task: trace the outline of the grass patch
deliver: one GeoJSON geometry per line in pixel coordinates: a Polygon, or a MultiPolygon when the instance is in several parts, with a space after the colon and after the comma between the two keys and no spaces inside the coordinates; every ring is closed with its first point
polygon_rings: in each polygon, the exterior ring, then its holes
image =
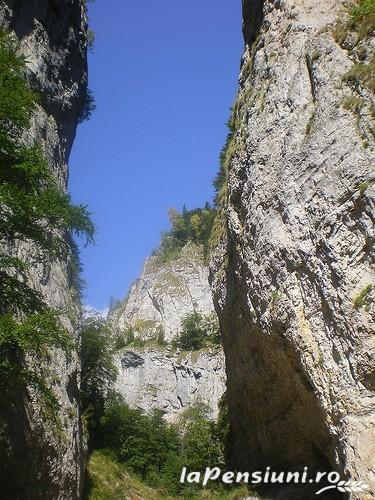
{"type": "Polygon", "coordinates": [[[342,45],[344,42],[349,32],[355,32],[357,35],[356,45],[362,40],[367,39],[375,30],[375,0],[357,0],[347,11],[347,19],[338,21],[334,29],[333,34],[336,41],[342,45]]]}
{"type": "Polygon", "coordinates": [[[305,131],[305,135],[308,136],[311,132],[312,127],[316,117],[316,113],[317,112],[313,111],[306,125],[305,131]]]}
{"type": "Polygon", "coordinates": [[[367,297],[371,292],[373,290],[373,286],[374,285],[370,284],[361,290],[361,291],[356,297],[353,302],[354,308],[358,309],[364,306],[367,297]]]}
{"type": "Polygon", "coordinates": [[[129,473],[124,465],[117,462],[109,451],[105,450],[99,450],[93,452],[89,459],[86,476],[83,498],[87,500],[126,500],[130,498],[133,500],[158,500],[172,498],[156,489],[145,486],[134,474],[129,473]]]}
{"type": "Polygon", "coordinates": [[[142,482],[137,476],[129,472],[123,464],[117,462],[109,450],[98,450],[93,452],[89,459],[86,474],[83,496],[83,500],[166,500],[176,498],[184,498],[214,500],[241,500],[249,496],[249,491],[247,487],[241,486],[226,491],[222,488],[213,490],[208,489],[197,492],[192,492],[187,497],[185,494],[173,496],[169,496],[162,488],[158,489],[149,487],[142,482]]]}
{"type": "Polygon", "coordinates": [[[354,64],[350,70],[344,74],[342,78],[344,82],[348,83],[356,87],[362,85],[369,89],[370,91],[375,92],[375,57],[373,57],[369,63],[358,63],[354,64]]]}

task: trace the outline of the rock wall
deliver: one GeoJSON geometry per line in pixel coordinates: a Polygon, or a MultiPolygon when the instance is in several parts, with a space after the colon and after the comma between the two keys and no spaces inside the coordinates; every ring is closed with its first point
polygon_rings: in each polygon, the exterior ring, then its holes
{"type": "Polygon", "coordinates": [[[360,54],[352,46],[336,43],[333,33],[337,19],[344,15],[343,2],[334,0],[243,0],[245,47],[242,61],[235,115],[235,132],[231,146],[233,150],[228,168],[224,209],[226,228],[214,253],[210,267],[215,306],[223,332],[228,382],[227,394],[233,439],[231,453],[232,462],[241,469],[270,466],[289,470],[302,465],[338,472],[369,484],[367,495],[362,493],[358,498],[375,498],[375,354],[374,293],[370,285],[375,285],[374,260],[374,240],[375,154],[373,110],[374,97],[369,88],[357,81],[350,85],[344,75],[360,60],[366,65],[374,56],[374,41],[371,37],[362,44],[360,54]],[[350,107],[353,98],[361,98],[360,112],[350,107]]]}
{"type": "MultiPolygon", "coordinates": [[[[32,86],[40,93],[41,101],[32,120],[32,126],[25,141],[41,143],[48,158],[52,170],[62,189],[66,189],[68,174],[67,164],[78,121],[84,107],[87,84],[87,68],[86,13],[84,0],[34,0],[30,1],[4,0],[0,2],[0,25],[15,33],[20,41],[21,49],[27,60],[28,76],[32,86]]],[[[82,475],[85,459],[85,441],[80,420],[79,385],[79,365],[76,355],[69,362],[60,351],[50,353],[49,359],[41,362],[48,364],[48,383],[56,394],[60,407],[57,423],[45,418],[36,395],[30,394],[26,399],[22,393],[16,403],[10,407],[1,409],[1,441],[6,443],[6,449],[2,451],[0,470],[1,497],[6,498],[54,498],[78,498],[80,494],[82,475]]],[[[76,336],[72,319],[77,316],[78,306],[70,283],[67,261],[50,266],[41,266],[34,270],[32,278],[35,287],[41,291],[49,305],[65,313],[63,320],[66,327],[72,336],[76,336]]]]}
{"type": "Polygon", "coordinates": [[[143,339],[153,339],[160,328],[162,328],[165,340],[170,341],[177,335],[180,329],[181,319],[189,313],[193,312],[194,308],[205,314],[214,313],[214,307],[208,279],[208,266],[204,263],[203,248],[192,243],[188,243],[175,257],[164,262],[157,255],[147,259],[140,277],[132,286],[127,297],[121,306],[112,313],[118,328],[123,329],[130,324],[136,331],[135,337],[143,339]]]}
{"type": "Polygon", "coordinates": [[[148,412],[154,409],[161,409],[168,420],[173,421],[185,407],[199,399],[209,404],[212,419],[218,416],[218,402],[225,389],[224,355],[220,347],[205,348],[195,352],[181,352],[173,348],[170,343],[180,332],[182,318],[196,310],[205,315],[215,315],[210,287],[208,281],[208,268],[204,261],[203,248],[189,242],[174,258],[164,261],[158,256],[151,257],[146,261],[142,274],[131,288],[128,296],[120,306],[110,314],[110,320],[116,331],[122,332],[131,326],[136,341],[145,343],[143,347],[128,346],[121,350],[116,358],[119,374],[115,385],[117,390],[123,395],[130,406],[141,408],[148,412]],[[160,334],[166,345],[158,345],[158,336],[160,344],[160,334]]]}
{"type": "Polygon", "coordinates": [[[224,356],[221,348],[205,349],[196,352],[182,353],[170,348],[145,347],[144,349],[137,348],[125,349],[117,359],[119,374],[114,387],[123,395],[130,406],[141,408],[149,412],[155,409],[163,411],[167,420],[174,421],[181,412],[195,401],[200,400],[208,405],[210,412],[209,417],[216,420],[218,416],[218,403],[225,389],[225,377],[224,356]]]}

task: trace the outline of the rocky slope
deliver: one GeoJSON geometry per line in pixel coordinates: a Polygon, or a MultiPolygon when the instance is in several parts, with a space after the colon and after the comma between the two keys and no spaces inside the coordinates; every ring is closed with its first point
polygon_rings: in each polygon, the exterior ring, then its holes
{"type": "Polygon", "coordinates": [[[223,332],[228,381],[228,400],[233,439],[231,452],[232,462],[241,469],[270,466],[289,469],[303,465],[328,470],[336,469],[344,476],[364,481],[370,488],[357,498],[375,498],[375,378],[374,269],[374,230],[375,164],[373,80],[368,75],[367,82],[358,76],[358,63],[368,65],[374,58],[374,38],[368,37],[355,46],[357,34],[348,32],[337,41],[336,20],[344,15],[343,2],[334,0],[243,0],[245,48],[242,64],[239,92],[233,118],[235,125],[227,165],[227,179],[222,194],[226,230],[221,234],[211,262],[211,276],[215,305],[223,332]]]}
{"type": "Polygon", "coordinates": [[[204,261],[202,247],[189,242],[175,257],[164,262],[157,256],[149,258],[146,262],[141,276],[131,288],[127,299],[110,315],[110,319],[116,330],[122,332],[131,330],[138,346],[130,345],[122,349],[116,360],[119,373],[116,383],[117,390],[122,393],[129,404],[134,407],[139,407],[147,411],[154,409],[161,409],[169,420],[173,420],[184,408],[198,399],[207,402],[210,408],[212,418],[216,418],[218,413],[218,402],[225,389],[225,377],[223,353],[220,347],[206,348],[192,352],[181,352],[173,348],[170,343],[180,332],[182,318],[196,310],[206,316],[215,314],[208,279],[208,269],[204,261]]]}
{"type": "MultiPolygon", "coordinates": [[[[87,50],[85,2],[81,0],[68,0],[64,2],[41,0],[30,2],[3,0],[0,4],[0,25],[15,33],[20,41],[21,49],[27,60],[28,76],[32,85],[41,95],[41,101],[32,121],[32,127],[25,141],[36,142],[43,146],[52,170],[62,189],[66,189],[68,170],[67,164],[78,120],[84,109],[87,83],[87,72],[86,55],[87,50]]],[[[85,441],[79,417],[80,409],[78,388],[79,378],[79,365],[75,356],[69,362],[61,352],[52,352],[50,356],[48,381],[57,397],[60,407],[58,425],[43,417],[39,402],[33,398],[25,400],[19,399],[14,407],[1,408],[1,439],[7,443],[7,448],[2,455],[0,470],[1,495],[5,498],[78,498],[80,494],[82,473],[85,459],[85,441]]],[[[50,306],[65,313],[64,323],[71,335],[76,336],[71,319],[77,314],[77,306],[70,282],[67,261],[53,266],[42,266],[34,271],[32,278],[36,288],[41,291],[50,306]]]]}

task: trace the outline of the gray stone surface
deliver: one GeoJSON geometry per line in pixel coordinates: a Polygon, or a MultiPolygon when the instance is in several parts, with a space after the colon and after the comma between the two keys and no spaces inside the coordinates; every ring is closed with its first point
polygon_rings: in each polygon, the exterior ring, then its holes
{"type": "Polygon", "coordinates": [[[142,349],[125,349],[117,359],[117,366],[119,373],[115,386],[131,407],[139,407],[149,412],[155,409],[163,410],[168,421],[174,421],[183,410],[197,400],[207,403],[210,409],[210,418],[216,419],[218,415],[218,402],[225,389],[225,379],[224,358],[221,348],[207,349],[190,353],[181,353],[169,348],[163,350],[153,347],[146,347],[142,349]]]}
{"type": "Polygon", "coordinates": [[[124,329],[129,325],[135,327],[135,338],[150,339],[154,338],[160,326],[164,332],[165,340],[170,341],[179,333],[182,318],[188,314],[193,312],[194,308],[204,314],[208,314],[214,312],[211,290],[208,281],[208,266],[204,263],[202,247],[189,242],[176,257],[166,262],[160,262],[160,258],[156,256],[147,259],[140,277],[131,287],[128,297],[121,306],[112,313],[116,326],[120,329],[124,329]]]}
{"type": "MultiPolygon", "coordinates": [[[[87,50],[85,2],[80,0],[52,1],[43,0],[25,1],[6,0],[0,2],[0,24],[15,33],[20,41],[22,53],[26,56],[28,73],[31,84],[41,94],[41,101],[33,118],[31,128],[24,141],[31,143],[35,141],[43,146],[53,172],[62,190],[66,189],[68,170],[67,164],[79,117],[84,104],[87,81],[86,54],[87,50]]],[[[28,399],[19,398],[17,407],[2,408],[1,434],[8,442],[7,456],[3,455],[1,461],[1,496],[5,498],[33,498],[74,499],[80,496],[86,447],[79,415],[80,411],[78,387],[79,381],[79,365],[76,355],[69,362],[61,352],[55,351],[45,360],[37,360],[37,364],[48,365],[47,383],[53,388],[60,405],[59,417],[60,427],[43,417],[39,396],[31,393],[28,399]]],[[[77,316],[78,309],[74,294],[70,287],[67,262],[50,266],[42,266],[33,269],[32,280],[36,288],[40,290],[50,306],[63,312],[63,322],[72,336],[76,336],[71,319],[77,316]]],[[[30,248],[22,247],[18,249],[21,254],[30,252],[30,248]]]]}
{"type": "MultiPolygon", "coordinates": [[[[352,66],[356,56],[337,44],[332,35],[332,25],[340,14],[344,1],[267,1],[244,0],[244,34],[247,42],[256,40],[255,49],[247,46],[243,57],[239,91],[235,150],[229,169],[226,214],[227,229],[215,251],[210,266],[215,305],[223,329],[228,381],[228,403],[233,432],[232,459],[240,468],[271,465],[285,468],[303,464],[328,469],[335,468],[345,475],[370,485],[367,495],[362,493],[358,498],[375,498],[375,356],[374,291],[369,292],[360,307],[354,307],[354,302],[369,284],[375,285],[374,244],[375,151],[372,108],[375,97],[363,86],[351,87],[341,78],[352,66]],[[343,103],[347,97],[363,98],[362,111],[358,114],[344,108],[343,103]],[[361,193],[359,185],[368,182],[368,188],[361,193]]],[[[365,61],[373,56],[374,41],[370,39],[366,44],[365,61]]]]}

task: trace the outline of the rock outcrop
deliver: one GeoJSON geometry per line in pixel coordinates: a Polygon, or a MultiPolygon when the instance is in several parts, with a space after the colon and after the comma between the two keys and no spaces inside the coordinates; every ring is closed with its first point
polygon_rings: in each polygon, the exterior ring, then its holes
{"type": "Polygon", "coordinates": [[[122,349],[116,359],[119,374],[115,385],[117,390],[123,395],[130,406],[141,408],[148,412],[157,409],[162,410],[168,420],[174,420],[183,409],[199,399],[209,405],[212,419],[218,416],[218,402],[225,389],[225,374],[223,353],[221,347],[208,347],[192,352],[182,352],[172,347],[170,343],[181,332],[181,320],[195,310],[204,316],[215,315],[210,287],[208,281],[208,268],[204,261],[203,250],[201,246],[189,242],[174,258],[163,261],[159,256],[150,257],[146,262],[140,278],[133,284],[125,301],[110,314],[110,321],[116,330],[122,332],[131,330],[137,346],[131,344],[122,349]]]}
{"type": "Polygon", "coordinates": [[[304,465],[329,471],[335,468],[342,476],[364,481],[370,488],[359,498],[375,498],[375,370],[374,241],[375,189],[374,96],[369,85],[357,78],[353,69],[357,63],[368,65],[374,58],[374,38],[369,37],[356,48],[350,42],[350,32],[345,43],[338,43],[333,34],[337,19],[345,15],[344,2],[333,0],[243,0],[246,49],[242,61],[239,91],[233,119],[235,123],[224,198],[225,230],[211,260],[210,267],[215,306],[222,327],[228,382],[227,396],[233,438],[231,456],[233,463],[242,470],[270,466],[286,470],[304,465]]]}
{"type": "Polygon", "coordinates": [[[148,412],[158,408],[163,412],[167,420],[173,421],[186,407],[199,400],[207,404],[210,412],[209,417],[216,420],[218,416],[218,403],[225,389],[224,355],[221,348],[204,349],[194,352],[177,352],[171,348],[146,347],[142,349],[133,347],[132,349],[125,349],[118,358],[118,366],[119,374],[114,387],[123,395],[130,406],[141,408],[148,412]]]}
{"type": "MultiPolygon", "coordinates": [[[[1,27],[13,32],[20,41],[21,50],[27,61],[28,77],[32,86],[41,95],[41,101],[32,119],[32,126],[25,141],[39,143],[44,150],[52,170],[62,190],[66,189],[68,170],[67,164],[78,121],[84,110],[86,102],[87,78],[86,6],[84,0],[38,0],[23,2],[12,0],[2,0],[0,4],[0,21],[1,27]]],[[[76,355],[69,361],[61,351],[49,353],[49,359],[39,361],[48,364],[49,373],[47,382],[52,388],[60,406],[57,419],[46,419],[40,407],[41,403],[34,396],[24,400],[21,396],[14,406],[1,409],[1,439],[8,449],[2,451],[0,470],[1,497],[6,498],[72,498],[79,498],[85,459],[85,442],[80,416],[79,389],[79,365],[76,355]]],[[[64,325],[72,336],[76,337],[72,320],[78,312],[78,307],[70,281],[68,262],[62,262],[51,266],[41,266],[33,272],[32,280],[35,288],[42,292],[46,302],[50,307],[64,312],[64,325]]]]}

